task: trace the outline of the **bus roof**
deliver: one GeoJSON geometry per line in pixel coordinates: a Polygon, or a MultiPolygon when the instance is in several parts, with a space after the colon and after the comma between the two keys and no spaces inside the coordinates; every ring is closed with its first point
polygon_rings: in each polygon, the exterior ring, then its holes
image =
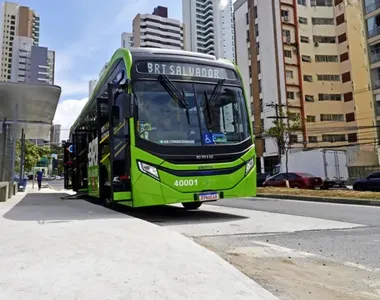
{"type": "Polygon", "coordinates": [[[104,84],[104,82],[110,74],[114,64],[114,62],[121,58],[128,57],[148,55],[152,56],[156,55],[165,56],[163,55],[172,56],[178,56],[191,59],[192,58],[208,60],[225,64],[231,67],[235,68],[236,66],[230,61],[226,59],[217,59],[215,56],[207,54],[182,50],[167,49],[155,48],[151,48],[133,47],[128,49],[126,48],[120,48],[116,50],[111,59],[106,69],[101,77],[100,77],[96,86],[82,110],[78,117],[73,124],[70,129],[70,133],[72,133],[78,125],[80,120],[83,118],[83,114],[94,100],[93,98],[104,84]]]}

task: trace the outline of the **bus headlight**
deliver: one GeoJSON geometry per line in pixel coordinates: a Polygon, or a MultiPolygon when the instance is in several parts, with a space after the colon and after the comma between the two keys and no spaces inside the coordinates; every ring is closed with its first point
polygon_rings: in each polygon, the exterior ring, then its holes
{"type": "Polygon", "coordinates": [[[139,161],[138,164],[138,168],[139,166],[140,171],[148,175],[153,177],[158,180],[160,180],[158,172],[156,168],[150,165],[139,161]]]}
{"type": "Polygon", "coordinates": [[[254,158],[250,159],[246,164],[245,175],[247,175],[251,170],[254,166],[254,158]]]}

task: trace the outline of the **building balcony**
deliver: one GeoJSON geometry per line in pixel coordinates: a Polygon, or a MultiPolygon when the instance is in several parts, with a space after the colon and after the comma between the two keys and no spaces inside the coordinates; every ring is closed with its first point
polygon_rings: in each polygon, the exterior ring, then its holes
{"type": "Polygon", "coordinates": [[[376,2],[365,7],[365,14],[369,14],[375,11],[375,10],[380,9],[380,0],[378,1],[376,1],[376,2]]]}
{"type": "Polygon", "coordinates": [[[380,79],[376,79],[378,80],[373,80],[372,85],[372,89],[375,93],[376,94],[380,93],[380,79]]]}
{"type": "Polygon", "coordinates": [[[374,54],[370,54],[369,61],[370,59],[370,64],[372,65],[380,62],[380,53],[372,53],[374,54]]]}

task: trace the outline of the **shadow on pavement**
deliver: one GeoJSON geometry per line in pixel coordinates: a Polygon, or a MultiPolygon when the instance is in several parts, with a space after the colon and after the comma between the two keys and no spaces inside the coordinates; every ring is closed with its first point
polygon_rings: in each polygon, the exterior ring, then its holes
{"type": "Polygon", "coordinates": [[[18,203],[2,216],[6,219],[17,221],[37,221],[43,223],[48,223],[67,222],[77,220],[101,219],[114,218],[125,218],[129,216],[119,214],[115,212],[81,199],[69,200],[63,200],[59,198],[68,195],[64,193],[43,193],[33,192],[28,194],[18,203]]]}
{"type": "Polygon", "coordinates": [[[181,207],[169,206],[159,206],[143,208],[132,208],[118,204],[114,211],[103,207],[98,199],[91,198],[87,199],[60,199],[68,194],[64,193],[48,193],[32,192],[28,194],[18,203],[6,213],[2,216],[6,219],[17,221],[37,221],[43,223],[48,223],[67,222],[77,220],[102,219],[113,218],[123,218],[134,217],[163,226],[167,225],[180,224],[225,222],[248,218],[244,216],[215,212],[201,209],[195,210],[187,210],[181,207]]]}
{"type": "Polygon", "coordinates": [[[192,224],[209,223],[226,222],[239,220],[248,218],[249,217],[238,215],[225,213],[215,212],[203,209],[202,206],[197,210],[187,210],[181,207],[171,206],[159,206],[143,208],[131,208],[120,205],[116,207],[116,211],[153,223],[163,226],[168,225],[175,225],[192,224]]]}

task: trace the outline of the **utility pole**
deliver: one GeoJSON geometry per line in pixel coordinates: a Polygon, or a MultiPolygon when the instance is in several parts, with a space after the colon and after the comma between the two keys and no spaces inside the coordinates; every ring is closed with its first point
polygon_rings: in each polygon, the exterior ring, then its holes
{"type": "Polygon", "coordinates": [[[278,136],[277,138],[278,152],[278,163],[281,163],[281,156],[283,152],[284,148],[284,134],[282,130],[281,131],[280,120],[282,125],[282,119],[286,119],[288,117],[281,114],[280,116],[280,108],[282,112],[282,107],[286,106],[286,105],[274,103],[270,103],[272,104],[267,104],[266,106],[275,108],[275,116],[268,116],[267,118],[271,119],[275,119],[276,121],[277,126],[279,126],[281,136],[278,136]]]}

